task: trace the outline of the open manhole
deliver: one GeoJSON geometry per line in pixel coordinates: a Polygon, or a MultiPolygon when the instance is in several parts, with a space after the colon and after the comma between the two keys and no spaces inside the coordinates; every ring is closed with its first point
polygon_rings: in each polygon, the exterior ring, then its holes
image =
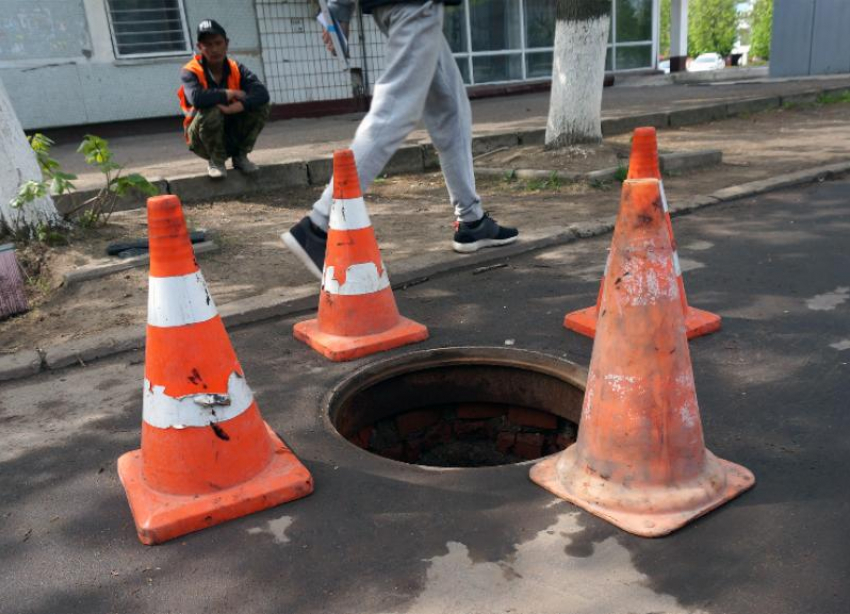
{"type": "Polygon", "coordinates": [[[534,352],[501,348],[446,348],[411,353],[367,366],[343,382],[332,392],[329,403],[329,419],[341,435],[356,446],[383,457],[415,464],[443,467],[469,467],[501,465],[526,461],[557,452],[572,444],[576,438],[587,374],[586,369],[570,362],[534,352]]]}

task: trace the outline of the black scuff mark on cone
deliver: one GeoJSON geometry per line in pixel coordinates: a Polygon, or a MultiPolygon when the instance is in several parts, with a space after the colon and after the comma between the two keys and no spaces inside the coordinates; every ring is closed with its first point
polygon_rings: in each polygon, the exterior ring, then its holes
{"type": "Polygon", "coordinates": [[[218,438],[224,441],[229,441],[230,439],[229,435],[226,433],[222,427],[215,423],[211,423],[210,426],[215,434],[218,438]]]}
{"type": "Polygon", "coordinates": [[[208,389],[208,385],[204,382],[203,378],[197,369],[198,368],[192,368],[191,373],[188,377],[188,381],[195,385],[201,385],[204,390],[208,389]]]}

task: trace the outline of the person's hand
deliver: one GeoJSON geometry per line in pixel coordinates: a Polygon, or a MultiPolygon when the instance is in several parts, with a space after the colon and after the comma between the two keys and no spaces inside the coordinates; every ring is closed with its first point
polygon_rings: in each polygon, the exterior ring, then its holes
{"type": "MultiPolygon", "coordinates": [[[[336,51],[333,44],[332,37],[330,33],[327,29],[323,29],[322,34],[322,40],[325,46],[330,53],[335,56],[336,55],[336,51]]],[[[339,22],[340,29],[347,40],[349,33],[349,26],[348,22],[339,22]]]]}
{"type": "Polygon", "coordinates": [[[225,90],[228,102],[239,101],[244,101],[247,95],[245,91],[236,89],[237,90],[230,89],[225,90]]]}
{"type": "Polygon", "coordinates": [[[240,101],[235,101],[227,105],[218,104],[217,106],[223,114],[228,115],[240,113],[244,111],[244,104],[240,101]]]}

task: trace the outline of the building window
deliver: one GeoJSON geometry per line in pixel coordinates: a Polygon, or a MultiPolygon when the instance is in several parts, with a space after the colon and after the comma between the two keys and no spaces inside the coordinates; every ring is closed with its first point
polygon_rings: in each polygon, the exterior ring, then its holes
{"type": "Polygon", "coordinates": [[[184,54],[191,49],[190,38],[186,29],[185,15],[181,0],[107,0],[108,11],[114,49],[117,57],[134,57],[184,54]]]}
{"type": "MultiPolygon", "coordinates": [[[[497,83],[551,78],[555,23],[555,3],[551,0],[464,0],[461,6],[446,6],[444,31],[467,84],[497,83]]],[[[654,64],[655,36],[658,0],[611,0],[612,10],[606,66],[607,72],[651,68],[654,64]]]]}

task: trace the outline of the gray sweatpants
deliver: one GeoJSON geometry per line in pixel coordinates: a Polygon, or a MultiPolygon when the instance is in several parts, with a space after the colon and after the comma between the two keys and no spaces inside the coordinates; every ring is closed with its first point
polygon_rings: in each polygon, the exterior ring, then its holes
{"type": "MultiPolygon", "coordinates": [[[[355,156],[362,191],[365,192],[421,118],[439,155],[442,170],[456,218],[463,221],[474,221],[482,218],[483,212],[475,186],[471,147],[471,110],[460,72],[443,32],[444,7],[441,2],[391,4],[375,8],[373,16],[378,27],[387,37],[386,68],[375,85],[370,109],[358,128],[351,146],[355,156]]],[[[311,221],[323,229],[327,229],[333,193],[333,179],[310,212],[311,221]]]]}

